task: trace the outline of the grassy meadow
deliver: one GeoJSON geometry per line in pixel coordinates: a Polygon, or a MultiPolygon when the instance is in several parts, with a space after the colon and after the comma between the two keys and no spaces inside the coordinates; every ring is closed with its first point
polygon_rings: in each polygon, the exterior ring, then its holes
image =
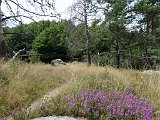
{"type": "MultiPolygon", "coordinates": [[[[124,93],[126,91],[130,91],[134,95],[140,98],[147,99],[145,100],[150,101],[153,106],[153,111],[155,116],[160,114],[160,78],[153,76],[148,76],[144,75],[139,71],[124,69],[117,70],[117,69],[108,66],[104,67],[98,67],[93,65],[89,67],[84,63],[69,63],[65,66],[57,67],[47,64],[40,63],[32,64],[28,64],[18,61],[10,63],[0,63],[0,118],[8,116],[12,114],[15,109],[19,110],[21,108],[26,106],[30,106],[33,102],[44,96],[48,92],[65,85],[65,87],[62,87],[59,91],[60,94],[70,95],[74,93],[78,93],[82,87],[89,88],[96,88],[115,91],[120,93],[124,93]]],[[[35,117],[43,115],[43,116],[52,115],[56,114],[52,107],[38,114],[31,115],[35,117]]],[[[59,114],[62,115],[64,114],[59,114]]],[[[18,118],[21,119],[23,118],[18,118]]]]}

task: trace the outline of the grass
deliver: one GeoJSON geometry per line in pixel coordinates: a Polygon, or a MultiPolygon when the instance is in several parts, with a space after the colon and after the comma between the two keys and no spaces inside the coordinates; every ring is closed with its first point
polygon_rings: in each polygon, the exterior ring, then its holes
{"type": "Polygon", "coordinates": [[[153,76],[147,76],[139,73],[141,72],[139,71],[123,69],[117,70],[111,67],[101,67],[93,66],[89,67],[84,63],[78,63],[74,64],[68,63],[66,67],[53,67],[53,66],[40,63],[34,64],[26,64],[18,61],[11,63],[1,63],[0,66],[0,117],[10,115],[12,110],[25,104],[29,104],[45,95],[47,92],[52,90],[65,84],[70,83],[60,91],[65,94],[69,94],[76,93],[82,87],[92,88],[93,87],[104,88],[102,89],[112,90],[123,93],[127,90],[131,91],[135,95],[140,98],[146,99],[152,103],[154,107],[155,114],[159,115],[160,108],[160,78],[153,76]]]}
{"type": "Polygon", "coordinates": [[[57,68],[50,65],[46,65],[41,63],[35,64],[26,64],[19,61],[7,64],[1,64],[0,73],[0,104],[1,102],[0,109],[0,114],[1,116],[5,116],[10,113],[13,109],[22,105],[23,104],[29,104],[33,102],[35,100],[41,97],[49,91],[59,86],[60,86],[66,82],[71,79],[71,71],[67,70],[69,69],[65,67],[57,67],[57,68]]]}

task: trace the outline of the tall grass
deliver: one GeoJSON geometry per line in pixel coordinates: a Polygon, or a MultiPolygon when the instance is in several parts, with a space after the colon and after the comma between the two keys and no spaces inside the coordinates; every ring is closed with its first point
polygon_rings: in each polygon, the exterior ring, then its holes
{"type": "MultiPolygon", "coordinates": [[[[79,91],[83,87],[92,88],[96,87],[119,92],[123,94],[126,90],[131,92],[131,93],[139,98],[143,98],[146,99],[152,103],[154,107],[155,113],[158,114],[160,109],[160,78],[153,76],[147,76],[140,73],[140,71],[131,70],[123,69],[118,70],[111,67],[99,67],[95,66],[87,67],[86,63],[69,64],[65,67],[56,67],[40,63],[34,64],[27,64],[17,61],[12,63],[6,64],[0,64],[0,116],[6,116],[6,113],[10,114],[12,110],[15,108],[20,106],[26,103],[29,104],[43,96],[49,91],[66,84],[66,86],[61,89],[60,93],[69,94],[75,93],[79,91]]],[[[48,112],[51,113],[53,112],[48,112]]]]}
{"type": "Polygon", "coordinates": [[[26,64],[19,61],[3,64],[0,65],[0,92],[0,116],[5,116],[11,113],[11,111],[17,107],[19,107],[23,104],[30,104],[35,100],[41,97],[49,91],[59,86],[60,86],[66,82],[71,79],[71,71],[67,69],[69,68],[63,67],[54,67],[50,65],[46,65],[41,63],[35,64],[26,64]]]}

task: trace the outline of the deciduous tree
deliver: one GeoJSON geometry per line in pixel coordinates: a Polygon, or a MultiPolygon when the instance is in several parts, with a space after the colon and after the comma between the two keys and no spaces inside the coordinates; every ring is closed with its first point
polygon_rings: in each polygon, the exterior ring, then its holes
{"type": "Polygon", "coordinates": [[[3,35],[3,22],[7,20],[13,20],[17,21],[22,22],[21,20],[22,18],[26,18],[29,19],[34,20],[34,17],[37,16],[45,17],[47,16],[52,17],[56,17],[55,10],[54,1],[52,0],[28,0],[24,1],[28,4],[28,6],[24,6],[26,5],[21,3],[23,2],[19,0],[0,0],[0,58],[5,57],[6,57],[8,52],[6,43],[5,42],[3,35]],[[5,11],[2,11],[2,6],[4,7],[5,5],[6,9],[4,10],[9,10],[7,11],[11,14],[7,15],[6,15],[5,11]],[[31,7],[33,9],[28,9],[31,7]]]}

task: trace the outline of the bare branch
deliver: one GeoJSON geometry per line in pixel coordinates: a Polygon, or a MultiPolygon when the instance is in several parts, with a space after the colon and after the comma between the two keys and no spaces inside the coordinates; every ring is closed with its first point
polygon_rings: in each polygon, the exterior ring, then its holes
{"type": "Polygon", "coordinates": [[[17,52],[16,52],[10,61],[11,62],[17,58],[15,57],[18,57],[24,50],[25,52],[25,48],[23,49],[21,49],[17,52]]]}
{"type": "Polygon", "coordinates": [[[75,16],[76,17],[71,18],[74,19],[75,19],[83,23],[84,23],[84,20],[81,19],[75,16]]]}
{"type": "MultiPolygon", "coordinates": [[[[8,0],[11,2],[20,8],[20,9],[25,11],[25,12],[33,14],[33,15],[42,16],[56,17],[58,15],[53,15],[51,14],[52,15],[48,14],[43,13],[45,14],[41,14],[31,11],[30,11],[26,9],[20,4],[17,3],[12,0],[8,0]]],[[[8,2],[6,0],[4,1],[8,2]]]]}
{"type": "Polygon", "coordinates": [[[30,19],[33,21],[36,21],[31,17],[23,15],[18,15],[16,16],[10,16],[3,18],[2,17],[2,22],[12,18],[14,18],[14,19],[18,17],[22,17],[30,19]]]}

